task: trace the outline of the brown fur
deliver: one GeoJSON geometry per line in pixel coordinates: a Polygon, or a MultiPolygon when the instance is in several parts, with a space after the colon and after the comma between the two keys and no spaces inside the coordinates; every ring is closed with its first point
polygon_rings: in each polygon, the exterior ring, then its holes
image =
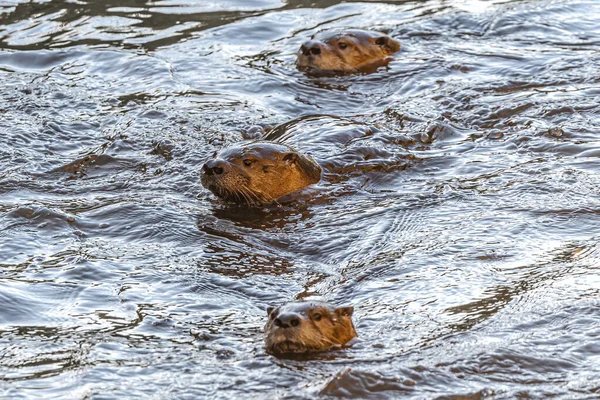
{"type": "Polygon", "coordinates": [[[254,205],[258,205],[272,202],[283,196],[302,189],[309,185],[319,182],[321,177],[321,167],[311,158],[297,152],[289,146],[272,142],[259,142],[241,143],[222,150],[213,160],[206,161],[201,173],[201,183],[216,195],[226,200],[254,205]],[[213,173],[215,166],[221,174],[213,173]]]}
{"type": "Polygon", "coordinates": [[[269,318],[265,328],[265,343],[267,351],[274,354],[297,353],[302,353],[327,350],[345,345],[357,335],[351,319],[354,310],[353,307],[336,307],[326,302],[314,301],[288,303],[277,308],[269,307],[267,311],[269,318]],[[289,322],[296,319],[297,323],[289,322]]]}
{"type": "Polygon", "coordinates": [[[349,30],[338,32],[321,32],[315,35],[308,41],[303,44],[297,55],[297,65],[299,69],[311,71],[326,71],[351,73],[358,72],[370,72],[387,63],[391,60],[390,56],[400,50],[400,43],[386,35],[378,32],[358,30],[349,30]]]}

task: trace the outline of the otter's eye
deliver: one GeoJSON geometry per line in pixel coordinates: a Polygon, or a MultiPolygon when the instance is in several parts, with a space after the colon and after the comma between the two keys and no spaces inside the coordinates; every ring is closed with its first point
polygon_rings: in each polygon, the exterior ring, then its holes
{"type": "Polygon", "coordinates": [[[243,162],[244,165],[247,166],[251,166],[252,164],[252,160],[246,159],[244,159],[243,162]]]}
{"type": "Polygon", "coordinates": [[[312,319],[316,321],[320,321],[322,318],[321,314],[317,313],[315,314],[313,314],[312,319]]]}
{"type": "Polygon", "coordinates": [[[348,44],[343,42],[339,42],[341,43],[338,43],[338,47],[343,50],[344,48],[345,50],[348,46],[348,44]]]}
{"type": "Polygon", "coordinates": [[[387,44],[387,38],[385,37],[380,37],[376,39],[375,44],[382,46],[387,44]]]}

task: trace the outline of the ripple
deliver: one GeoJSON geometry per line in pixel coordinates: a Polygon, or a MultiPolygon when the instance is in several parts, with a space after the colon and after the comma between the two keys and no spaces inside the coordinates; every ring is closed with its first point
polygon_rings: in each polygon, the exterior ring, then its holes
{"type": "Polygon", "coordinates": [[[593,397],[598,394],[598,200],[599,58],[598,4],[587,0],[536,1],[356,2],[289,0],[191,2],[179,0],[140,3],[10,2],[1,6],[0,41],[0,182],[1,358],[2,394],[8,398],[158,397],[205,398],[281,397],[442,398],[593,397]],[[221,202],[199,185],[198,168],[211,153],[264,128],[266,139],[283,141],[314,156],[325,169],[322,182],[298,202],[251,209],[221,202]],[[358,341],[348,349],[283,360],[266,354],[262,336],[266,307],[308,297],[354,305],[358,341]],[[298,46],[317,31],[350,27],[380,30],[400,40],[402,49],[387,67],[365,75],[313,77],[295,69],[298,46]]]}

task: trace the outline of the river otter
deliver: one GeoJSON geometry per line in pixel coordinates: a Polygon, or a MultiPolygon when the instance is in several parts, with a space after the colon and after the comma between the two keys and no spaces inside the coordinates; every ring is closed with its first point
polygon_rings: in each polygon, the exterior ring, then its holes
{"type": "Polygon", "coordinates": [[[301,353],[327,350],[336,347],[340,347],[356,337],[356,332],[351,319],[354,310],[353,306],[343,307],[336,307],[328,303],[319,301],[303,301],[289,303],[276,308],[270,306],[267,310],[269,318],[265,328],[265,343],[267,351],[274,354],[301,353]]]}
{"type": "Polygon", "coordinates": [[[273,142],[261,141],[243,142],[227,148],[218,153],[213,159],[206,162],[201,169],[201,184],[219,197],[231,201],[245,203],[249,205],[260,205],[275,201],[283,196],[302,189],[309,185],[319,182],[321,178],[321,167],[310,157],[299,153],[289,146],[273,142]]]}
{"type": "Polygon", "coordinates": [[[323,72],[343,72],[347,73],[362,72],[370,72],[387,63],[391,60],[390,56],[400,50],[400,43],[386,35],[378,32],[360,30],[332,31],[319,32],[302,45],[297,55],[297,65],[300,70],[323,72]]]}

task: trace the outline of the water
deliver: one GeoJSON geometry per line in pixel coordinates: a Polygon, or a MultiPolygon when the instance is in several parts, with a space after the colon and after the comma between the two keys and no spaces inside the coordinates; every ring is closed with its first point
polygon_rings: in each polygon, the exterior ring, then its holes
{"type": "Polygon", "coordinates": [[[442,399],[597,398],[600,394],[600,173],[597,165],[600,154],[600,3],[593,1],[401,1],[351,3],[291,0],[191,2],[181,1],[65,2],[3,1],[0,8],[0,397],[7,398],[323,398],[329,397],[442,399]],[[269,134],[309,152],[328,170],[312,197],[278,207],[251,209],[222,204],[198,183],[201,162],[226,145],[237,142],[256,125],[281,125],[269,134]],[[289,360],[266,355],[261,338],[267,306],[310,296],[354,306],[359,342],[345,350],[289,360]],[[294,69],[295,50],[315,31],[338,27],[378,29],[401,41],[403,48],[389,67],[368,75],[311,77],[294,69]]]}

